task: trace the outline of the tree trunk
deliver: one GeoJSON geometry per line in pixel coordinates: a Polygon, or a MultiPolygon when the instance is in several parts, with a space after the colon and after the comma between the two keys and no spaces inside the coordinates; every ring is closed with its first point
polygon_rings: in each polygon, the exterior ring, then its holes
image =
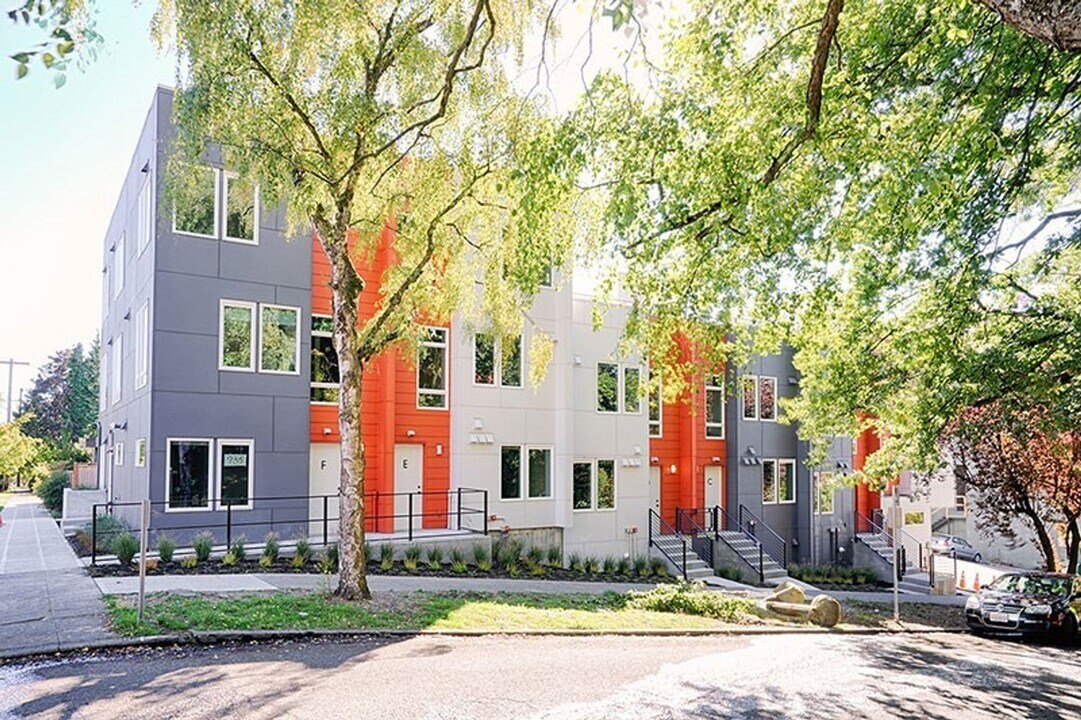
{"type": "Polygon", "coordinates": [[[1081,537],[1077,522],[1077,518],[1068,518],[1067,527],[1067,538],[1068,560],[1066,572],[1072,574],[1077,572],[1079,549],[1081,549],[1081,537]]]}
{"type": "Polygon", "coordinates": [[[1031,522],[1037,535],[1040,545],[1041,551],[1045,560],[1046,569],[1050,572],[1056,571],[1057,567],[1057,560],[1052,542],[1045,526],[1042,520],[1034,510],[1026,509],[1022,512],[1031,522]]]}
{"type": "Polygon", "coordinates": [[[1071,51],[1081,51],[1081,5],[1075,0],[977,0],[982,4],[989,8],[1000,16],[1005,23],[1028,35],[1047,42],[1060,50],[1071,51]]]}

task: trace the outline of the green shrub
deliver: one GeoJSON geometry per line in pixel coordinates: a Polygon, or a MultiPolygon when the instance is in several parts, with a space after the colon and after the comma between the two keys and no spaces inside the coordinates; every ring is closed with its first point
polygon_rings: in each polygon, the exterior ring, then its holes
{"type": "Polygon", "coordinates": [[[578,553],[570,553],[568,560],[568,565],[570,570],[577,573],[584,573],[586,569],[581,557],[578,553]]]}
{"type": "Polygon", "coordinates": [[[422,551],[420,546],[415,544],[407,546],[404,552],[404,559],[403,564],[406,570],[410,572],[415,572],[418,566],[421,556],[422,551]]]}
{"type": "Polygon", "coordinates": [[[588,574],[595,575],[601,573],[601,563],[596,557],[592,556],[586,558],[583,562],[584,569],[588,574]]]}
{"type": "Polygon", "coordinates": [[[337,571],[339,564],[339,545],[337,541],[327,547],[324,552],[325,555],[334,567],[334,571],[337,571]]]}
{"type": "Polygon", "coordinates": [[[225,554],[222,559],[222,565],[229,567],[235,566],[238,562],[238,558],[230,551],[225,554]]]}
{"type": "Polygon", "coordinates": [[[125,531],[113,538],[111,550],[122,566],[130,566],[135,556],[140,550],[140,542],[130,533],[125,531]]]}
{"type": "Polygon", "coordinates": [[[508,556],[506,562],[504,562],[503,566],[506,572],[512,577],[517,577],[520,573],[520,567],[519,560],[513,556],[508,556]]]}
{"type": "Polygon", "coordinates": [[[636,576],[644,578],[649,576],[653,573],[649,565],[648,560],[645,556],[639,555],[633,559],[633,567],[636,576]]]}
{"type": "Polygon", "coordinates": [[[473,547],[473,557],[474,563],[478,571],[485,572],[489,572],[492,566],[491,559],[491,554],[488,548],[484,545],[480,543],[475,543],[473,547]]]}
{"type": "Polygon", "coordinates": [[[228,550],[230,554],[232,554],[236,563],[244,561],[246,557],[246,537],[242,534],[234,538],[233,538],[228,550]]]}
{"type": "Polygon", "coordinates": [[[545,559],[545,553],[543,549],[536,545],[530,546],[525,556],[531,566],[539,565],[543,563],[545,559]]]}
{"type": "Polygon", "coordinates": [[[176,545],[172,539],[165,535],[160,535],[156,547],[159,558],[161,562],[167,563],[172,561],[176,545]]]}
{"type": "Polygon", "coordinates": [[[630,560],[626,557],[621,557],[616,561],[615,573],[618,575],[628,575],[631,569],[631,565],[630,560]]]}
{"type": "Polygon", "coordinates": [[[332,574],[338,570],[338,561],[337,544],[332,545],[328,545],[323,551],[317,563],[317,567],[320,572],[326,575],[332,574]]]}
{"type": "Polygon", "coordinates": [[[432,545],[427,550],[426,555],[428,567],[434,571],[441,570],[444,553],[443,548],[437,545],[432,545]]]}
{"type": "Polygon", "coordinates": [[[67,471],[54,471],[49,477],[36,485],[35,492],[41,499],[46,509],[54,515],[59,515],[62,510],[64,488],[70,488],[70,481],[67,471]]]}
{"type": "Polygon", "coordinates": [[[197,562],[206,562],[209,560],[213,547],[214,540],[212,534],[208,532],[201,532],[193,537],[193,548],[197,562]]]}
{"type": "Polygon", "coordinates": [[[705,589],[704,584],[679,582],[664,584],[645,592],[631,591],[628,595],[627,607],[634,609],[702,616],[729,622],[738,620],[741,616],[754,613],[755,606],[752,600],[705,589]]]}
{"type": "Polygon", "coordinates": [[[380,545],[379,552],[379,558],[380,568],[385,572],[392,569],[394,562],[394,546],[390,543],[384,543],[380,545]]]}
{"type": "Polygon", "coordinates": [[[562,567],[562,549],[557,545],[551,545],[547,550],[547,565],[554,567],[562,567]]]}
{"type": "Polygon", "coordinates": [[[615,573],[617,567],[617,563],[615,559],[611,557],[606,557],[603,561],[602,571],[606,575],[611,575],[615,573]]]}
{"type": "Polygon", "coordinates": [[[459,548],[455,547],[450,551],[450,562],[452,571],[459,574],[467,572],[467,566],[465,560],[464,553],[459,548]]]}
{"type": "Polygon", "coordinates": [[[511,564],[518,566],[521,560],[521,556],[523,547],[520,541],[514,540],[503,543],[499,551],[499,563],[507,570],[511,564]]]}
{"type": "Polygon", "coordinates": [[[196,567],[197,563],[196,557],[192,556],[186,556],[180,560],[180,564],[181,568],[187,569],[191,569],[196,567]]]}
{"type": "MultiPolygon", "coordinates": [[[[129,531],[127,525],[120,519],[112,515],[98,515],[96,525],[96,536],[97,552],[102,553],[109,552],[114,538],[123,532],[129,531]]],[[[90,523],[83,528],[88,537],[86,545],[88,551],[90,547],[90,542],[89,538],[93,536],[94,530],[94,524],[90,523]]]]}
{"type": "Polygon", "coordinates": [[[308,564],[311,558],[311,552],[310,543],[306,535],[302,534],[297,536],[295,540],[295,550],[292,562],[293,567],[300,568],[308,564]]]}
{"type": "Polygon", "coordinates": [[[258,561],[259,566],[265,569],[269,568],[273,565],[274,561],[269,556],[265,555],[261,555],[258,561]]]}
{"type": "Polygon", "coordinates": [[[651,557],[649,561],[650,567],[654,575],[658,577],[667,577],[669,573],[665,561],[659,557],[651,557]]]}

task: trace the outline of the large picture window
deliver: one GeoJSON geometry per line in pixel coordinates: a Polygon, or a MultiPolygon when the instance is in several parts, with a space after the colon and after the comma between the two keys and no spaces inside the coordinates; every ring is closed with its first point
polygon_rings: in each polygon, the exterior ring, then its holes
{"type": "Polygon", "coordinates": [[[597,384],[597,412],[615,413],[619,412],[619,368],[617,364],[603,363],[598,363],[596,380],[597,384]]]}
{"type": "Polygon", "coordinates": [[[225,177],[225,217],[224,240],[258,244],[258,229],[259,197],[258,188],[251,181],[242,179],[235,175],[227,173],[225,177]]]}
{"type": "Polygon", "coordinates": [[[724,396],[723,377],[718,375],[707,378],[705,386],[705,437],[713,439],[719,439],[724,438],[724,396]]]}
{"type": "Polygon", "coordinates": [[[220,313],[219,354],[219,369],[255,371],[255,304],[237,301],[222,301],[220,313]]]}
{"type": "Polygon", "coordinates": [[[311,321],[311,358],[310,401],[317,403],[337,404],[339,399],[340,385],[340,373],[338,359],[333,343],[333,321],[331,317],[313,315],[311,321]]]}
{"type": "Polygon", "coordinates": [[[168,510],[210,509],[211,470],[211,439],[169,439],[167,445],[166,469],[168,510]]]}
{"type": "Polygon", "coordinates": [[[207,237],[217,237],[217,193],[218,171],[209,167],[199,167],[194,169],[177,190],[174,219],[174,232],[207,237]]]}
{"type": "Polygon", "coordinates": [[[522,498],[522,464],[521,460],[522,450],[521,446],[502,446],[501,451],[501,500],[516,500],[522,498]]]}
{"type": "Polygon", "coordinates": [[[417,359],[417,407],[425,409],[445,409],[447,405],[447,376],[446,367],[447,345],[447,328],[428,327],[423,329],[417,359]]]}
{"type": "Polygon", "coordinates": [[[294,374],[298,372],[300,336],[298,331],[299,309],[274,305],[261,305],[260,369],[265,372],[275,373],[294,374]]]}
{"type": "Polygon", "coordinates": [[[254,444],[253,440],[220,440],[218,444],[218,476],[220,484],[219,507],[230,506],[243,509],[250,508],[253,491],[253,480],[254,444]]]}
{"type": "Polygon", "coordinates": [[[530,498],[546,498],[551,497],[552,481],[552,452],[550,448],[528,448],[528,486],[530,498]]]}

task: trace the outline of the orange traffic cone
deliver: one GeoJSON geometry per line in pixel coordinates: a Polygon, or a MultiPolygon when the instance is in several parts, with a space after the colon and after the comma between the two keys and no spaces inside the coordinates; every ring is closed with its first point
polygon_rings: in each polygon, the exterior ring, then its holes
{"type": "Polygon", "coordinates": [[[977,573],[973,585],[973,591],[978,591],[980,590],[980,586],[979,577],[977,573]]]}
{"type": "Polygon", "coordinates": [[[965,572],[962,570],[960,577],[959,583],[958,584],[960,588],[965,589],[966,585],[965,572]]]}

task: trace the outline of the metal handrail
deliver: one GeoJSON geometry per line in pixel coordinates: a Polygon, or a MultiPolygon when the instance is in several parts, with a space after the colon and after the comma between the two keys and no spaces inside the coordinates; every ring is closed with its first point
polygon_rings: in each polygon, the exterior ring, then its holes
{"type": "MultiPolygon", "coordinates": [[[[904,566],[907,566],[907,557],[908,549],[906,545],[914,546],[917,550],[918,566],[921,570],[925,568],[925,562],[924,545],[902,528],[892,528],[893,532],[897,532],[901,542],[899,548],[903,555],[902,572],[904,566]]],[[[857,520],[866,522],[871,529],[870,534],[884,537],[886,543],[889,547],[893,547],[893,537],[890,529],[885,527],[884,522],[880,523],[857,512],[857,520]]],[[[878,517],[882,517],[881,512],[878,517]]]]}
{"type": "Polygon", "coordinates": [[[654,509],[650,508],[648,516],[648,547],[654,547],[677,568],[685,581],[688,579],[687,566],[687,540],[659,515],[654,509]],[[677,560],[670,555],[667,550],[656,542],[654,538],[663,534],[678,537],[682,546],[681,559],[677,560]],[[667,528],[670,532],[662,533],[667,528]]]}
{"type": "Polygon", "coordinates": [[[691,536],[691,547],[694,553],[710,567],[714,568],[713,553],[713,537],[711,532],[705,525],[698,522],[695,517],[699,513],[707,514],[704,509],[683,509],[676,507],[676,528],[678,532],[691,536]]]}
{"type": "Polygon", "coordinates": [[[759,584],[764,584],[764,561],[765,553],[762,542],[742,528],[736,519],[731,516],[724,508],[718,505],[710,509],[713,516],[713,525],[716,538],[727,545],[737,556],[741,557],[753,571],[757,572],[759,579],[759,584]],[[732,531],[737,532],[754,544],[757,550],[758,558],[758,564],[756,568],[754,563],[736,550],[721,533],[722,529],[726,531],[732,531]]]}
{"type": "Polygon", "coordinates": [[[741,504],[738,513],[739,527],[761,543],[768,555],[783,568],[787,569],[788,559],[787,542],[767,524],[747,508],[741,504]],[[763,537],[759,537],[758,528],[763,528],[767,534],[763,537]]]}

